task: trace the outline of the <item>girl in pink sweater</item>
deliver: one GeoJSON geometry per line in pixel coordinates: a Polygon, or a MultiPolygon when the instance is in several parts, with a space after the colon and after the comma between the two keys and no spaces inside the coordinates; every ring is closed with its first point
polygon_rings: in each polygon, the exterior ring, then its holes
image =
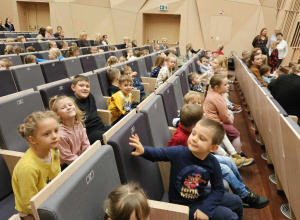
{"type": "Polygon", "coordinates": [[[79,157],[90,145],[85,129],[83,125],[84,119],[85,119],[84,114],[77,106],[75,102],[72,98],[65,96],[54,96],[49,102],[49,106],[52,111],[56,112],[60,119],[59,133],[61,137],[59,142],[60,158],[60,162],[62,169],[66,167],[79,157]]]}
{"type": "Polygon", "coordinates": [[[225,100],[222,94],[228,92],[228,78],[223,75],[219,74],[211,77],[210,84],[213,90],[208,91],[203,105],[203,109],[207,118],[212,119],[222,124],[226,132],[226,134],[238,153],[240,153],[241,149],[240,134],[233,125],[233,121],[231,120],[227,105],[225,100]]]}

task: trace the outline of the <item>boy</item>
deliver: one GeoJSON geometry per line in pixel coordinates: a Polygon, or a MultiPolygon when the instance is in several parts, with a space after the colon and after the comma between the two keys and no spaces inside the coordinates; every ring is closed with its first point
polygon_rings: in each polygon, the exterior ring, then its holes
{"type": "Polygon", "coordinates": [[[150,54],[149,49],[143,49],[143,55],[145,56],[150,54]]]}
{"type": "Polygon", "coordinates": [[[169,202],[189,206],[190,210],[189,219],[207,219],[211,218],[216,219],[242,219],[243,209],[242,201],[238,196],[224,192],[223,180],[220,166],[216,158],[210,153],[215,151],[222,140],[225,133],[221,124],[209,119],[201,119],[194,127],[191,134],[188,139],[188,147],[181,146],[177,146],[166,148],[143,147],[137,135],[132,135],[129,144],[136,149],[132,153],[133,156],[142,156],[146,159],[153,161],[171,161],[171,167],[169,193],[169,202]],[[211,191],[204,191],[209,180],[211,184],[211,191]]]}
{"type": "Polygon", "coordinates": [[[268,85],[272,80],[277,78],[275,74],[272,74],[270,73],[271,69],[268,65],[264,65],[264,64],[260,66],[259,71],[263,81],[265,83],[268,85]]]}
{"type": "Polygon", "coordinates": [[[202,73],[205,73],[206,72],[212,68],[209,63],[209,57],[205,56],[201,58],[201,64],[200,62],[198,63],[199,67],[199,71],[202,73]]]}
{"type": "Polygon", "coordinates": [[[90,53],[93,54],[97,54],[98,52],[98,50],[96,46],[92,46],[90,49],[90,53]]]}
{"type": "MultiPolygon", "coordinates": [[[[243,184],[243,180],[239,173],[234,161],[230,157],[218,155],[214,154],[220,164],[223,178],[227,180],[233,192],[239,196],[243,200],[245,208],[263,208],[269,204],[269,200],[265,197],[261,197],[255,194],[251,191],[243,184]]],[[[168,143],[167,147],[180,145],[184,146],[188,146],[188,138],[192,131],[198,121],[202,118],[203,112],[197,105],[189,104],[185,104],[182,108],[180,112],[180,122],[178,127],[174,135],[168,143]]]]}
{"type": "Polygon", "coordinates": [[[120,91],[119,91],[113,95],[112,96],[109,100],[109,105],[108,110],[110,110],[112,115],[112,119],[113,125],[117,123],[120,120],[128,113],[132,110],[131,106],[133,102],[133,95],[131,94],[132,86],[133,81],[131,76],[126,75],[122,75],[119,80],[119,85],[120,91]]]}
{"type": "Polygon", "coordinates": [[[188,77],[189,82],[191,90],[194,91],[195,91],[199,92],[204,93],[204,91],[201,84],[201,80],[198,73],[193,72],[189,74],[188,77]]]}
{"type": "Polygon", "coordinates": [[[120,90],[121,89],[117,86],[119,85],[120,71],[116,68],[111,68],[107,70],[107,76],[111,84],[108,89],[109,96],[111,96],[120,90]]]}
{"type": "Polygon", "coordinates": [[[146,94],[144,90],[144,87],[140,81],[135,77],[132,75],[136,75],[136,72],[133,73],[131,67],[129,66],[122,66],[121,72],[122,70],[122,75],[127,75],[131,77],[132,77],[133,81],[133,88],[135,88],[139,90],[140,90],[140,100],[143,100],[145,98],[146,94]]]}
{"type": "Polygon", "coordinates": [[[167,38],[162,38],[162,45],[160,45],[159,50],[165,50],[169,48],[167,45],[167,38]]]}
{"type": "Polygon", "coordinates": [[[89,140],[91,145],[96,141],[99,140],[103,143],[103,139],[102,135],[111,128],[111,126],[105,125],[97,114],[97,110],[94,96],[90,93],[90,81],[88,77],[81,75],[76,75],[74,78],[72,83],[71,88],[74,92],[74,97],[73,97],[77,105],[81,111],[85,112],[86,119],[85,122],[86,129],[88,137],[89,140]]]}

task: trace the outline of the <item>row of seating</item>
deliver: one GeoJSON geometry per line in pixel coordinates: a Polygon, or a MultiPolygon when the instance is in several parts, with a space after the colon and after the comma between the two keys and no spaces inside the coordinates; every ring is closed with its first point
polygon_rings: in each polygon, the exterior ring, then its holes
{"type": "Polygon", "coordinates": [[[0,34],[0,38],[17,38],[17,37],[22,35],[26,38],[36,38],[38,34],[39,33],[33,32],[16,32],[4,31],[2,32],[1,30],[0,34]]]}
{"type": "Polygon", "coordinates": [[[300,128],[296,122],[288,115],[282,107],[273,97],[268,90],[264,87],[262,85],[241,60],[233,51],[237,79],[239,80],[239,84],[251,114],[251,118],[254,119],[256,127],[259,132],[261,144],[265,146],[269,164],[273,164],[274,166],[277,184],[276,185],[278,190],[283,190],[290,204],[291,215],[293,219],[300,219],[299,200],[300,191],[299,187],[300,181],[300,172],[298,168],[300,153],[299,149],[300,143],[300,128]]]}

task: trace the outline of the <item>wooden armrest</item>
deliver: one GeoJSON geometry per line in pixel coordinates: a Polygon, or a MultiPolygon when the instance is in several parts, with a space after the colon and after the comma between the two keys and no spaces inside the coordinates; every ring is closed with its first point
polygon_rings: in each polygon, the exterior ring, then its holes
{"type": "Polygon", "coordinates": [[[134,98],[135,103],[136,102],[140,102],[140,90],[136,89],[135,89],[131,91],[132,94],[134,98]]]}
{"type": "Polygon", "coordinates": [[[157,78],[145,77],[141,77],[143,83],[149,83],[149,91],[155,91],[156,79],[157,78]]]}
{"type": "Polygon", "coordinates": [[[181,205],[163,202],[151,200],[148,200],[149,205],[151,209],[150,214],[150,220],[162,219],[167,220],[188,220],[189,218],[189,208],[190,207],[181,205]]]}
{"type": "Polygon", "coordinates": [[[295,121],[297,124],[298,122],[298,117],[294,115],[289,115],[289,117],[295,121]]]}
{"type": "Polygon", "coordinates": [[[148,83],[142,83],[143,87],[144,85],[144,90],[147,96],[148,94],[149,96],[149,88],[150,84],[148,83]]]}
{"type": "Polygon", "coordinates": [[[158,164],[160,170],[165,192],[168,192],[169,187],[169,183],[170,173],[171,166],[170,162],[167,162],[159,161],[158,164]]]}
{"type": "Polygon", "coordinates": [[[3,158],[6,163],[11,175],[13,174],[13,171],[15,166],[24,154],[23,152],[20,152],[8,150],[0,149],[0,154],[3,158]]]}
{"type": "Polygon", "coordinates": [[[97,115],[102,119],[103,123],[107,125],[111,125],[112,124],[111,119],[111,111],[107,110],[97,109],[97,115]]]}
{"type": "Polygon", "coordinates": [[[112,97],[107,96],[103,96],[105,101],[106,101],[107,105],[109,105],[108,100],[112,97]]]}
{"type": "Polygon", "coordinates": [[[171,133],[172,137],[174,135],[177,129],[174,127],[169,127],[169,129],[171,133]]]}
{"type": "Polygon", "coordinates": [[[7,220],[20,220],[20,218],[18,214],[16,214],[12,216],[7,220]]]}

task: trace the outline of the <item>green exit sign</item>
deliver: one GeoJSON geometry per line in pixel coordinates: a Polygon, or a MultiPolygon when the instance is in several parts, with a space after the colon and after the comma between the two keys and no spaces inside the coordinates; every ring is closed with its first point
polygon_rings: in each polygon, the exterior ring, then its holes
{"type": "Polygon", "coordinates": [[[167,11],[168,10],[168,6],[166,5],[160,5],[159,8],[160,11],[167,11]]]}

